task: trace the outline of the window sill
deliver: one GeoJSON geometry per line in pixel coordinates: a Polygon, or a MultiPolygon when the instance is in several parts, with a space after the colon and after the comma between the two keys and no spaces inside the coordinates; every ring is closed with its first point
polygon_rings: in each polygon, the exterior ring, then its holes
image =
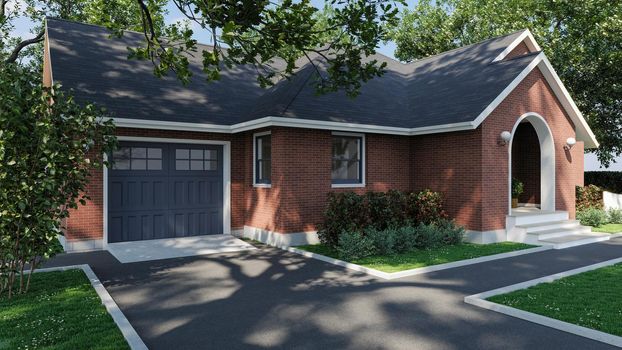
{"type": "Polygon", "coordinates": [[[354,183],[350,184],[331,184],[331,188],[362,188],[366,186],[364,183],[354,183]]]}
{"type": "Polygon", "coordinates": [[[254,188],[271,188],[271,184],[255,183],[253,185],[254,188]]]}

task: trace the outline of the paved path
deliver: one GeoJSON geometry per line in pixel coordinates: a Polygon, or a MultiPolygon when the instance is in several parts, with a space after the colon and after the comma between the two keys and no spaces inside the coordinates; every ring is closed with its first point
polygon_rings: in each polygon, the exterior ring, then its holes
{"type": "Polygon", "coordinates": [[[390,281],[381,280],[291,253],[268,247],[252,251],[127,264],[120,264],[107,252],[61,255],[51,262],[48,266],[81,263],[89,263],[150,349],[238,349],[247,348],[324,349],[605,349],[612,348],[604,344],[465,304],[464,296],[615,258],[622,257],[622,238],[607,242],[562,250],[537,253],[390,281]]]}

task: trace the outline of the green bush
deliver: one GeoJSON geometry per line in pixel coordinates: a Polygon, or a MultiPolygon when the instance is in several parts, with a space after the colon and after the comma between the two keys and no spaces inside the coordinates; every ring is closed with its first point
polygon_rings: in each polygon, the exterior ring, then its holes
{"type": "Polygon", "coordinates": [[[358,232],[345,232],[338,236],[339,238],[337,250],[340,258],[346,260],[354,260],[369,256],[376,254],[377,251],[374,246],[374,242],[370,238],[365,236],[358,232]]]}
{"type": "Polygon", "coordinates": [[[576,211],[584,211],[590,208],[603,209],[603,198],[602,189],[594,185],[584,186],[585,187],[576,186],[576,211]]]}
{"type": "Polygon", "coordinates": [[[393,227],[404,227],[421,223],[428,224],[435,223],[447,217],[443,209],[442,194],[428,190],[417,192],[405,192],[392,190],[387,192],[368,192],[361,195],[351,192],[330,193],[324,213],[324,219],[319,228],[318,235],[322,243],[333,248],[337,248],[339,237],[343,232],[362,232],[370,227],[381,231],[393,227]]]}
{"type": "Polygon", "coordinates": [[[411,224],[417,224],[421,223],[428,224],[434,223],[447,218],[447,215],[443,208],[443,199],[441,193],[432,191],[427,189],[422,191],[409,193],[407,197],[406,211],[406,216],[410,221],[411,224]]]}
{"type": "Polygon", "coordinates": [[[353,192],[346,192],[342,193],[329,193],[326,208],[324,212],[324,221],[321,225],[318,234],[320,241],[324,244],[331,247],[336,248],[339,240],[339,235],[343,232],[357,232],[367,226],[368,219],[366,211],[366,207],[362,196],[358,195],[353,192]]]}
{"type": "Polygon", "coordinates": [[[622,171],[586,171],[584,174],[584,181],[585,185],[595,185],[607,191],[615,193],[622,193],[622,171]]]}
{"type": "Polygon", "coordinates": [[[580,220],[581,224],[587,226],[598,227],[608,223],[608,219],[607,214],[604,210],[596,208],[589,208],[581,211],[578,211],[576,216],[578,220],[580,220]]]}
{"type": "Polygon", "coordinates": [[[365,230],[361,233],[359,231],[342,233],[339,237],[337,249],[340,258],[346,260],[354,260],[366,257],[372,255],[390,255],[403,253],[417,249],[436,248],[445,245],[454,245],[462,242],[464,235],[464,228],[456,225],[453,221],[442,219],[436,223],[428,224],[421,223],[415,227],[411,226],[405,226],[396,228],[392,227],[384,230],[379,230],[372,227],[365,230]]]}
{"type": "Polygon", "coordinates": [[[608,222],[614,224],[622,224],[622,209],[616,209],[612,208],[607,212],[608,218],[608,222]]]}

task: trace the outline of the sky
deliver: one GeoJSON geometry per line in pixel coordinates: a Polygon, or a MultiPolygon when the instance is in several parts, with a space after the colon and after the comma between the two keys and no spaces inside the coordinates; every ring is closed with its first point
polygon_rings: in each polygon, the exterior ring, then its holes
{"type": "MultiPolygon", "coordinates": [[[[586,153],[585,156],[585,171],[603,170],[622,171],[622,156],[618,157],[615,163],[611,165],[608,169],[601,168],[600,163],[594,154],[586,153]]],[[[33,23],[24,18],[20,18],[15,21],[15,29],[12,35],[27,38],[31,37],[30,30],[33,27],[33,23]]],[[[175,6],[171,3],[168,7],[168,13],[165,18],[166,23],[173,23],[182,20],[183,16],[175,6]]],[[[378,52],[390,57],[394,58],[395,44],[391,42],[380,44],[378,52]]],[[[206,43],[210,43],[210,37],[206,31],[202,30],[195,25],[193,29],[195,33],[194,38],[200,42],[206,43]]],[[[321,8],[324,6],[324,0],[310,0],[314,7],[321,8]]],[[[408,7],[412,7],[416,4],[416,0],[407,1],[408,7]]],[[[9,0],[9,6],[10,6],[20,0],[9,0]]]]}

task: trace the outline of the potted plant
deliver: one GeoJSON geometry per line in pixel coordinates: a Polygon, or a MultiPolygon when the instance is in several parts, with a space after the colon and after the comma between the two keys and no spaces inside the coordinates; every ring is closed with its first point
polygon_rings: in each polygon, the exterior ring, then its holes
{"type": "Polygon", "coordinates": [[[512,178],[512,185],[511,189],[512,199],[512,203],[511,207],[513,208],[517,208],[518,206],[518,198],[524,191],[524,184],[520,181],[518,179],[512,178]]]}

